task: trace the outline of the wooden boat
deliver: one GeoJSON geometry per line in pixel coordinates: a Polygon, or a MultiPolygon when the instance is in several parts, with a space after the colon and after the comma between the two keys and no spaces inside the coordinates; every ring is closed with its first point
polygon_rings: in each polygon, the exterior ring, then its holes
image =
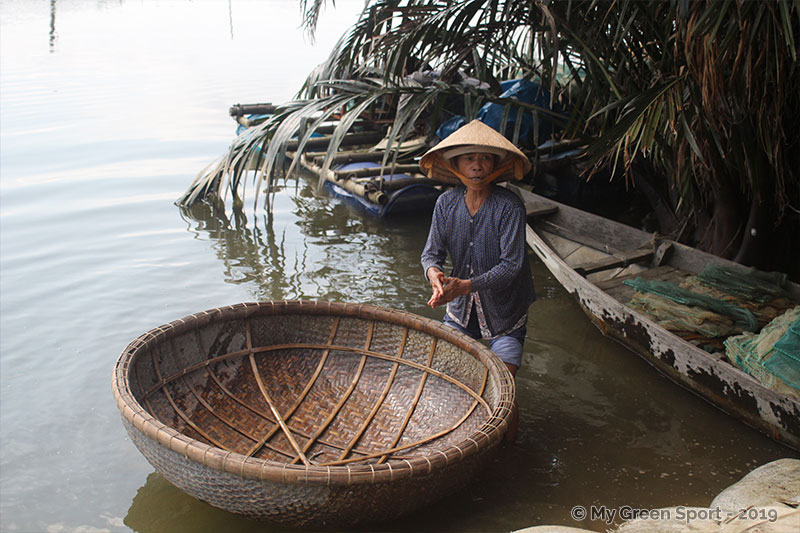
{"type": "MultiPolygon", "coordinates": [[[[666,280],[679,283],[700,272],[708,265],[717,265],[740,271],[747,270],[743,266],[654,235],[550,200],[513,185],[508,185],[522,197],[529,209],[529,225],[527,229],[527,242],[553,275],[576,300],[599,329],[641,356],[671,380],[689,389],[719,408],[787,446],[800,450],[800,402],[795,390],[787,393],[765,387],[761,382],[731,363],[722,351],[701,349],[701,339],[684,338],[660,325],[653,317],[635,308],[630,302],[635,291],[624,282],[638,277],[647,280],[666,280]]],[[[785,289],[794,306],[800,301],[800,286],[786,281],[785,289]]]]}
{"type": "Polygon", "coordinates": [[[113,391],[129,437],[151,464],[169,481],[192,496],[229,511],[292,526],[339,527],[396,518],[457,490],[493,457],[506,430],[514,400],[514,381],[501,361],[483,345],[438,322],[404,312],[371,306],[341,303],[288,301],[240,304],[195,314],[149,331],[132,342],[121,355],[114,370],[113,391]]]}

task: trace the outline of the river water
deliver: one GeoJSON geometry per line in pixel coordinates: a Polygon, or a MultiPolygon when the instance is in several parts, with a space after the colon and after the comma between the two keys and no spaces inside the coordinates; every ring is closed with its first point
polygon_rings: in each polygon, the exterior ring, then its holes
{"type": "MultiPolygon", "coordinates": [[[[273,212],[215,213],[203,205],[186,212],[173,203],[200,169],[225,151],[235,128],[226,111],[231,104],[288,100],[355,17],[362,2],[340,0],[323,15],[314,45],[301,32],[298,1],[1,0],[0,13],[0,531],[94,532],[113,531],[167,532],[272,531],[280,530],[220,511],[183,494],[158,475],[127,438],[111,393],[111,372],[119,353],[140,333],[180,317],[209,308],[262,299],[321,299],[373,303],[440,319],[442,313],[424,307],[429,293],[418,262],[429,223],[427,215],[382,221],[321,194],[302,181],[278,191],[273,212]]],[[[522,421],[518,440],[467,488],[401,521],[374,526],[381,531],[505,531],[546,523],[605,530],[603,521],[573,521],[573,506],[653,508],[684,504],[706,506],[717,493],[754,467],[781,457],[798,457],[659,376],[635,356],[601,335],[537,261],[532,261],[539,299],[532,307],[524,363],[517,379],[522,421]]]]}

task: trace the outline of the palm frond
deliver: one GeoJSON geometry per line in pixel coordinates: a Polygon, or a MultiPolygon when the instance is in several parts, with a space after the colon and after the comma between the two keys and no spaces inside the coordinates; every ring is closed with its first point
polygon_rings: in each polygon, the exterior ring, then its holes
{"type": "MultiPolygon", "coordinates": [[[[181,200],[190,203],[211,194],[222,199],[229,190],[236,201],[252,178],[256,194],[283,173],[288,143],[300,154],[308,145],[315,130],[336,118],[337,126],[326,149],[327,162],[372,108],[382,107],[392,123],[386,130],[384,164],[398,157],[397,147],[410,136],[428,135],[454,111],[447,101],[461,103],[459,113],[471,118],[485,102],[502,105],[502,132],[513,121],[509,134],[517,142],[522,117],[531,114],[535,124],[543,120],[562,122],[564,138],[594,138],[588,151],[589,162],[630,170],[642,160],[665,180],[664,188],[678,191],[681,208],[705,209],[714,202],[715,184],[725,183],[729,190],[739,191],[745,200],[770,194],[777,221],[786,208],[800,209],[796,162],[800,137],[800,67],[797,56],[800,30],[800,1],[778,0],[771,2],[684,0],[598,2],[594,0],[547,1],[491,0],[371,0],[353,25],[341,38],[326,61],[311,73],[294,101],[280,107],[274,116],[232,143],[229,152],[202,172],[181,200]],[[551,109],[499,98],[498,81],[516,77],[533,80],[550,89],[551,109]],[[407,76],[417,70],[437,71],[440,77],[425,87],[413,83],[407,76]],[[469,88],[456,83],[461,74],[489,84],[490,90],[469,88]],[[568,120],[553,110],[557,101],[569,110],[568,120]]],[[[302,8],[314,22],[324,0],[302,0],[302,8]]]]}
{"type": "Polygon", "coordinates": [[[440,81],[424,86],[403,79],[387,85],[380,78],[364,78],[359,80],[329,80],[317,83],[315,89],[321,96],[313,100],[298,100],[278,107],[274,115],[259,125],[249,129],[235,139],[226,155],[213,163],[199,174],[189,189],[177,202],[182,205],[189,205],[209,195],[224,200],[227,191],[237,200],[246,184],[245,175],[251,170],[256,200],[261,189],[271,190],[275,179],[291,174],[296,168],[300,157],[318,129],[326,124],[335,123],[335,128],[328,138],[325,161],[321,175],[326,173],[334,156],[341,147],[347,136],[378,102],[385,100],[398,101],[403,97],[404,105],[394,111],[392,123],[386,134],[386,147],[383,159],[385,165],[391,157],[396,160],[402,144],[421,131],[429,133],[437,126],[448,103],[454,98],[469,103],[465,107],[465,119],[474,119],[483,103],[492,102],[504,106],[504,117],[512,113],[518,117],[523,113],[543,114],[553,121],[567,121],[564,116],[546,108],[509,98],[498,97],[483,89],[468,85],[450,84],[440,81]],[[288,171],[284,167],[291,143],[293,156],[288,171]],[[348,110],[333,120],[344,109],[348,110]]]}

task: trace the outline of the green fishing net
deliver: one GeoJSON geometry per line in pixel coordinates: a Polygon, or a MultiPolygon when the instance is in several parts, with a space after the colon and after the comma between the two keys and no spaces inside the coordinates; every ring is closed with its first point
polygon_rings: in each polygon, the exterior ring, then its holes
{"type": "Polygon", "coordinates": [[[764,302],[786,296],[784,285],[787,278],[786,274],[775,272],[763,272],[752,268],[737,270],[716,265],[707,265],[701,273],[697,274],[697,278],[702,284],[719,290],[730,295],[751,301],[764,302]]]}
{"type": "MultiPolygon", "coordinates": [[[[765,361],[764,366],[772,373],[794,388],[800,391],[800,317],[797,318],[788,329],[784,335],[774,346],[774,353],[769,359],[765,361]]],[[[797,315],[800,315],[800,307],[797,307],[798,312],[797,315]]]]}
{"type": "Polygon", "coordinates": [[[795,305],[789,298],[784,288],[786,276],[780,273],[763,272],[753,269],[740,268],[736,270],[715,265],[708,265],[700,274],[680,277],[676,272],[674,282],[637,278],[623,282],[636,291],[630,301],[630,306],[646,314],[658,324],[708,352],[725,351],[723,340],[728,337],[758,330],[795,305]]]}
{"type": "Polygon", "coordinates": [[[766,387],[784,394],[800,397],[800,306],[794,307],[783,287],[787,278],[784,274],[761,272],[754,269],[732,269],[709,264],[701,273],[680,279],[679,284],[666,281],[637,278],[622,282],[636,290],[630,305],[648,314],[660,325],[708,351],[725,350],[726,357],[739,368],[756,378],[766,387]]]}
{"type": "MultiPolygon", "coordinates": [[[[662,327],[679,335],[688,340],[696,340],[695,338],[705,338],[712,339],[741,333],[743,329],[737,326],[730,317],[699,307],[689,307],[654,293],[636,292],[630,300],[630,306],[650,316],[650,318],[662,327]]],[[[708,346],[709,351],[718,351],[723,348],[719,342],[712,346],[708,346]]],[[[704,344],[702,348],[707,349],[704,344]]]]}
{"type": "Polygon", "coordinates": [[[800,305],[773,319],[757,334],[749,332],[730,337],[724,341],[726,356],[740,368],[757,379],[766,387],[785,394],[790,394],[800,398],[800,305]]]}
{"type": "Polygon", "coordinates": [[[649,280],[638,277],[632,280],[626,280],[622,282],[640,292],[653,293],[684,306],[684,313],[687,318],[687,322],[692,320],[691,315],[695,312],[703,312],[709,310],[715,313],[729,317],[744,331],[758,331],[758,322],[752,312],[744,308],[719,299],[695,292],[672,283],[660,280],[649,280]],[[697,311],[691,309],[697,307],[697,311]]]}

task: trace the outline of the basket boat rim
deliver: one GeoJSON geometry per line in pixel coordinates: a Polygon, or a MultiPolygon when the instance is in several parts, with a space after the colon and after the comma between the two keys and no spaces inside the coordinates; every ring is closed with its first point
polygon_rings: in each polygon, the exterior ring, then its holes
{"type": "Polygon", "coordinates": [[[286,300],[241,303],[195,313],[149,330],[130,342],[119,357],[113,371],[112,387],[115,400],[124,420],[148,438],[210,469],[248,478],[289,483],[348,485],[393,481],[428,474],[465,460],[483,450],[499,443],[507,429],[515,398],[513,378],[503,362],[485,346],[460,332],[437,321],[407,312],[373,305],[311,300],[286,300]],[[455,345],[478,359],[497,380],[498,401],[481,427],[460,442],[426,454],[378,464],[349,464],[337,465],[291,464],[248,456],[216,447],[189,437],[157,419],[140,404],[131,391],[127,377],[131,363],[138,352],[152,343],[157,343],[199,327],[219,321],[282,313],[325,315],[369,319],[405,326],[455,345]]]}

